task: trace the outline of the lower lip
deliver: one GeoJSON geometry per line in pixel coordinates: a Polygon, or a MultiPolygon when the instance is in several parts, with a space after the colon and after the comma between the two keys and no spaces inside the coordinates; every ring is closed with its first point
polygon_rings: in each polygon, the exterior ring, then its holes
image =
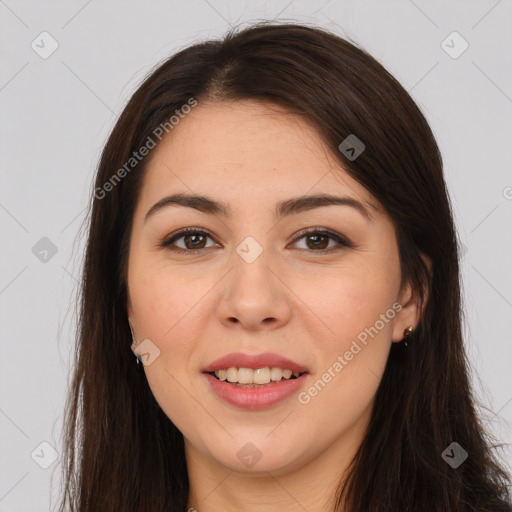
{"type": "Polygon", "coordinates": [[[303,385],[308,374],[304,374],[295,379],[289,380],[282,380],[278,382],[266,385],[265,387],[247,388],[230,384],[225,381],[221,381],[209,374],[204,374],[212,389],[220,398],[229,403],[240,408],[249,409],[265,409],[277,404],[295,394],[303,385]]]}

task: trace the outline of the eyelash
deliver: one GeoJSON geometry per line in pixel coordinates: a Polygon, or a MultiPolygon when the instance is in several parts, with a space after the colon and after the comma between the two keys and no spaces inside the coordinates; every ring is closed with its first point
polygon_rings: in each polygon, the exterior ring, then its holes
{"type": "MultiPolygon", "coordinates": [[[[184,228],[177,233],[161,241],[160,246],[169,249],[174,252],[182,254],[196,254],[208,248],[196,249],[183,249],[173,246],[172,243],[181,238],[189,234],[197,234],[206,236],[213,239],[209,233],[203,230],[195,228],[184,228]]],[[[353,244],[340,235],[329,230],[313,228],[299,233],[299,234],[294,241],[297,241],[308,236],[315,235],[323,235],[334,240],[341,246],[348,248],[352,248],[353,244]]],[[[316,250],[304,249],[298,249],[301,250],[310,252],[329,253],[337,247],[332,247],[329,249],[316,250]]]]}

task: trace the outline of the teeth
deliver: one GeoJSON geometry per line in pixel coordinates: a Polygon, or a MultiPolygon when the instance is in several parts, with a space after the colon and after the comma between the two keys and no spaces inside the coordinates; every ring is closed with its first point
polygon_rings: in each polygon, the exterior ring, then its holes
{"type": "Polygon", "coordinates": [[[228,382],[233,382],[231,383],[238,382],[238,370],[235,368],[231,368],[227,369],[227,378],[228,382]]]}
{"type": "Polygon", "coordinates": [[[263,368],[254,370],[253,375],[253,383],[256,384],[268,384],[270,381],[270,369],[267,367],[263,368]]]}
{"type": "Polygon", "coordinates": [[[263,385],[271,382],[278,382],[282,380],[289,380],[292,375],[296,377],[300,376],[300,372],[293,372],[288,369],[284,369],[276,367],[269,368],[269,367],[260,368],[255,370],[248,368],[241,368],[231,367],[226,369],[222,369],[215,371],[215,375],[219,380],[228,382],[248,385],[255,384],[263,385]]]}
{"type": "Polygon", "coordinates": [[[274,381],[279,381],[282,379],[283,375],[283,371],[281,368],[273,367],[271,370],[271,380],[274,381]]]}
{"type": "Polygon", "coordinates": [[[253,383],[253,377],[254,371],[253,369],[245,368],[240,368],[238,371],[238,383],[243,384],[249,384],[253,383]]]}

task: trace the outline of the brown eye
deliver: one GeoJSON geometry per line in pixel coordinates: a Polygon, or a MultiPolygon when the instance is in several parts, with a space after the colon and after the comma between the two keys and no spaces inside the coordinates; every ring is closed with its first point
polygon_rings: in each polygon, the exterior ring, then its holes
{"type": "Polygon", "coordinates": [[[329,252],[340,246],[348,247],[349,248],[354,246],[351,243],[340,235],[331,231],[314,229],[302,233],[295,241],[306,239],[306,247],[298,249],[304,250],[308,250],[311,252],[329,252]],[[328,247],[331,241],[335,242],[334,246],[328,247]]]}
{"type": "Polygon", "coordinates": [[[188,234],[190,235],[185,235],[182,237],[185,242],[185,245],[187,249],[199,249],[203,248],[205,240],[205,236],[201,234],[188,234]]]}
{"type": "Polygon", "coordinates": [[[323,235],[317,234],[319,235],[307,235],[306,238],[309,248],[318,249],[325,249],[328,247],[330,238],[328,235],[322,234],[323,235]],[[309,242],[311,242],[311,245],[308,243],[309,242]]]}
{"type": "Polygon", "coordinates": [[[192,253],[207,248],[205,245],[207,238],[212,238],[207,232],[193,228],[188,228],[182,230],[161,242],[161,246],[176,252],[187,253],[192,253]],[[175,245],[175,241],[183,239],[183,246],[181,247],[175,245]]]}

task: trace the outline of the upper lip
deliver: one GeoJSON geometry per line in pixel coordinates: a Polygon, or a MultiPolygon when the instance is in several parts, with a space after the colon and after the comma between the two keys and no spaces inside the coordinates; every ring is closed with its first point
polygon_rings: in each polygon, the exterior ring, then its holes
{"type": "Polygon", "coordinates": [[[256,369],[268,367],[277,367],[301,373],[308,371],[306,367],[291,360],[281,355],[268,352],[255,355],[240,353],[231,353],[217,359],[206,366],[203,370],[204,373],[208,373],[222,369],[226,369],[231,367],[240,368],[247,368],[256,369]]]}

